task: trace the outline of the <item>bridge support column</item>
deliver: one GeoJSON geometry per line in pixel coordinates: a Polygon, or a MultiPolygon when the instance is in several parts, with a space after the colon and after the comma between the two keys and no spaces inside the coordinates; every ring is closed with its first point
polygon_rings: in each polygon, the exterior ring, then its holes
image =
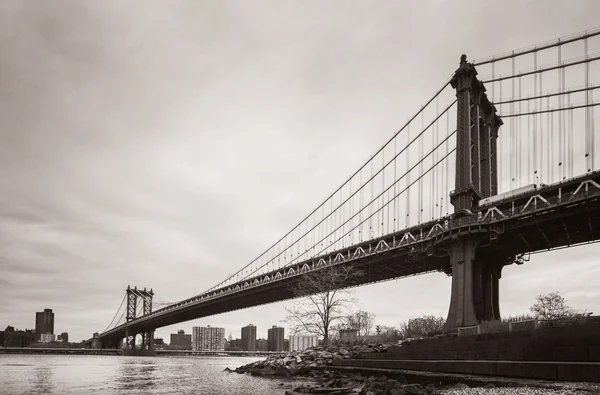
{"type": "Polygon", "coordinates": [[[141,333],[142,339],[142,344],[141,349],[144,350],[151,350],[153,349],[154,331],[146,331],[148,332],[143,332],[141,333]]]}
{"type": "MultiPolygon", "coordinates": [[[[453,222],[460,224],[462,218],[476,215],[479,200],[497,193],[497,174],[496,141],[502,121],[496,113],[496,109],[487,97],[483,83],[476,78],[477,73],[474,64],[467,62],[466,55],[462,55],[459,66],[450,82],[456,91],[457,101],[457,129],[455,190],[450,193],[450,198],[454,208],[453,222]]],[[[499,318],[498,285],[502,266],[507,262],[501,252],[494,256],[489,253],[477,253],[477,247],[485,236],[481,233],[462,236],[451,242],[449,246],[452,281],[451,301],[445,329],[476,325],[485,320],[499,318]]]]}
{"type": "Polygon", "coordinates": [[[452,284],[450,305],[445,329],[450,330],[458,327],[473,326],[487,320],[500,319],[499,296],[499,283],[502,268],[506,263],[506,259],[500,254],[493,256],[489,254],[478,254],[476,249],[481,240],[473,237],[465,237],[456,240],[450,247],[450,257],[452,268],[452,284]]]}
{"type": "Polygon", "coordinates": [[[452,268],[452,282],[450,306],[446,323],[446,327],[449,329],[456,327],[478,325],[475,304],[474,292],[475,286],[474,282],[475,264],[475,252],[478,241],[471,239],[459,239],[450,247],[450,257],[452,268]]]}

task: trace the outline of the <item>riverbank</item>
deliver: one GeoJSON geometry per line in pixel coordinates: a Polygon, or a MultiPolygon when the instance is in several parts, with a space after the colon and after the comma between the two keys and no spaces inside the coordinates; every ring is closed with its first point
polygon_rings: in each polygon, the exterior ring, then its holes
{"type": "Polygon", "coordinates": [[[481,376],[381,369],[357,369],[332,366],[335,359],[364,359],[367,353],[386,352],[388,345],[356,345],[351,347],[335,346],[321,346],[299,352],[284,353],[226,371],[255,376],[291,378],[303,377],[308,380],[306,384],[285,390],[285,395],[306,394],[325,394],[342,395],[349,394],[372,395],[383,395],[472,394],[581,394],[600,393],[600,385],[588,383],[574,383],[481,376]]]}
{"type": "Polygon", "coordinates": [[[0,354],[39,354],[62,355],[122,355],[122,349],[101,349],[79,348],[54,348],[26,347],[22,348],[18,347],[0,347],[0,354]]]}

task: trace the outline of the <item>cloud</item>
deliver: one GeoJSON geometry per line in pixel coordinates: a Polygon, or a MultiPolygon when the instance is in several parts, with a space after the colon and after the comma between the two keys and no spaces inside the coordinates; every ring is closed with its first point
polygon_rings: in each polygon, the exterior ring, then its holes
{"type": "MultiPolygon", "coordinates": [[[[34,327],[34,313],[48,307],[56,310],[56,331],[68,331],[74,340],[86,338],[110,322],[128,284],[153,288],[164,301],[180,300],[207,289],[250,261],[317,205],[401,126],[456,68],[461,52],[477,58],[579,31],[595,24],[599,6],[595,1],[527,3],[519,2],[382,2],[377,5],[349,1],[344,8],[325,4],[232,1],[228,2],[132,2],[106,1],[91,3],[61,0],[50,4],[4,1],[0,15],[0,180],[0,299],[9,301],[0,308],[0,324],[34,327]]],[[[589,284],[598,274],[588,257],[598,249],[588,248],[541,256],[523,267],[506,269],[502,284],[502,308],[513,313],[527,308],[534,294],[559,289],[577,306],[593,309],[597,294],[589,284]],[[568,269],[563,260],[572,260],[590,273],[568,269]]],[[[420,313],[446,314],[450,279],[440,274],[361,287],[356,291],[364,309],[373,310],[384,324],[393,325],[420,313]]],[[[264,329],[283,318],[281,303],[208,318],[159,330],[158,336],[167,337],[169,331],[199,323],[225,326],[235,337],[242,325],[252,322],[264,329]]]]}

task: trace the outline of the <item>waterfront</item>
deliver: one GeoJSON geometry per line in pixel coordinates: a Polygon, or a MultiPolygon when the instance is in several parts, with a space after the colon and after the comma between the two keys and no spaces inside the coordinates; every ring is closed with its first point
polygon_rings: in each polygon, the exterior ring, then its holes
{"type": "Polygon", "coordinates": [[[281,395],[284,391],[280,385],[281,379],[268,379],[223,372],[226,367],[234,368],[262,358],[238,357],[143,357],[97,356],[41,355],[0,355],[0,395],[51,394],[178,394],[218,395],[223,394],[239,395],[248,394],[281,395]]]}

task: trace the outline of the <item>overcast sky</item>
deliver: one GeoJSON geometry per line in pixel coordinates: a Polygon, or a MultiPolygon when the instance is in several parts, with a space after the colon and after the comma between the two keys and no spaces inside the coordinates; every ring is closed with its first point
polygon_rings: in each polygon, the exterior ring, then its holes
{"type": "MultiPolygon", "coordinates": [[[[105,329],[118,307],[127,285],[153,288],[159,299],[174,302],[209,288],[251,260],[317,205],[401,126],[456,68],[461,54],[479,58],[597,27],[600,4],[597,0],[357,1],[18,1],[0,1],[0,301],[0,327],[35,328],[35,312],[49,307],[55,311],[55,333],[66,331],[77,342],[105,329]]],[[[589,246],[538,255],[523,266],[505,268],[501,282],[501,308],[504,315],[526,312],[536,294],[559,290],[575,308],[600,313],[600,247],[589,246]]],[[[355,292],[363,309],[376,313],[378,323],[391,326],[423,313],[447,315],[451,279],[441,273],[362,287],[355,292]]],[[[157,338],[196,325],[220,326],[239,338],[241,325],[257,324],[259,338],[284,317],[282,303],[182,323],[157,330],[157,338]]]]}

